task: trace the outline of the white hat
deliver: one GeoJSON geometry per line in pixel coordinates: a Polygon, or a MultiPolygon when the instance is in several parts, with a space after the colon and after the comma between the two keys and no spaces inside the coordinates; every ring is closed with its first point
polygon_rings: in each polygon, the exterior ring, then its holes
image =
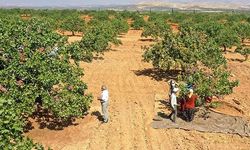
{"type": "Polygon", "coordinates": [[[179,91],[179,88],[173,88],[173,92],[175,92],[179,91]]]}
{"type": "Polygon", "coordinates": [[[174,80],[170,80],[169,83],[171,84],[175,84],[175,81],[174,80]]]}
{"type": "Polygon", "coordinates": [[[103,90],[107,90],[107,87],[104,85],[102,85],[101,88],[103,90]]]}
{"type": "Polygon", "coordinates": [[[193,93],[193,89],[189,89],[189,93],[193,93]]]}

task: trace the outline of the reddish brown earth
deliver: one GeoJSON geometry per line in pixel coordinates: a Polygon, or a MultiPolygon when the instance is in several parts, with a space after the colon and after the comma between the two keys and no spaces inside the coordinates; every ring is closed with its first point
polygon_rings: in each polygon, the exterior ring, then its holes
{"type": "Polygon", "coordinates": [[[93,19],[93,16],[86,15],[82,15],[81,18],[82,19],[86,22],[87,22],[87,23],[93,19]]]}
{"type": "Polygon", "coordinates": [[[180,32],[179,31],[179,24],[177,23],[173,23],[168,20],[166,20],[166,23],[170,25],[170,27],[174,33],[180,32]]]}
{"type": "Polygon", "coordinates": [[[57,33],[61,35],[65,35],[68,36],[68,43],[71,43],[76,41],[80,41],[81,40],[83,36],[83,32],[77,32],[73,33],[76,34],[74,36],[71,34],[74,34],[70,31],[64,31],[56,30],[57,33]]]}
{"type": "Polygon", "coordinates": [[[130,25],[132,25],[134,21],[132,20],[134,19],[129,18],[131,19],[127,19],[127,23],[130,25]]]}
{"type": "Polygon", "coordinates": [[[21,19],[26,20],[27,20],[31,18],[31,14],[22,14],[20,15],[21,19]]]}
{"type": "MultiPolygon", "coordinates": [[[[121,38],[123,45],[116,47],[112,47],[112,51],[105,53],[104,58],[95,60],[91,63],[81,63],[81,67],[85,69],[85,75],[83,79],[88,84],[89,88],[88,92],[92,93],[95,98],[90,109],[89,113],[100,111],[100,105],[96,98],[99,94],[101,85],[106,84],[110,93],[110,122],[107,124],[101,124],[95,115],[87,115],[85,118],[76,120],[77,125],[68,127],[63,130],[58,131],[46,129],[39,129],[37,124],[33,123],[35,128],[25,135],[39,142],[56,150],[84,150],[86,149],[93,150],[164,150],[169,149],[192,150],[215,150],[219,149],[242,150],[250,150],[250,138],[242,137],[235,135],[212,133],[202,133],[195,131],[187,131],[176,129],[155,129],[151,128],[150,124],[155,114],[155,96],[162,95],[167,98],[168,88],[167,83],[163,81],[158,81],[147,74],[154,75],[151,69],[153,65],[143,62],[141,56],[143,53],[141,46],[151,44],[147,41],[141,41],[140,38],[141,31],[131,30],[121,38]]],[[[225,101],[242,110],[244,114],[239,114],[246,118],[250,117],[250,62],[240,62],[236,60],[229,60],[229,68],[235,76],[233,78],[239,79],[241,83],[239,87],[235,88],[234,93],[225,97],[225,101]]],[[[237,57],[242,58],[242,56],[228,52],[225,57],[232,58],[237,57]]]]}
{"type": "Polygon", "coordinates": [[[68,43],[72,43],[77,41],[81,41],[82,37],[83,36],[69,36],[68,39],[68,43]]]}
{"type": "Polygon", "coordinates": [[[148,15],[144,15],[146,16],[143,16],[144,21],[147,22],[149,20],[149,16],[148,15]]]}
{"type": "MultiPolygon", "coordinates": [[[[56,30],[57,33],[61,35],[65,35],[70,37],[74,35],[73,34],[71,31],[68,31],[56,30]]],[[[83,33],[81,32],[76,32],[74,33],[75,35],[74,36],[82,37],[83,35],[83,33]]]]}
{"type": "Polygon", "coordinates": [[[179,32],[179,26],[180,25],[173,23],[170,24],[172,30],[174,33],[179,32]]]}

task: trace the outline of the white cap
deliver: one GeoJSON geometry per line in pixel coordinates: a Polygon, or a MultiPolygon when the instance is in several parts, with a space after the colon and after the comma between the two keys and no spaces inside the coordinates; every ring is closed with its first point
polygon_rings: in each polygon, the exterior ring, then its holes
{"type": "Polygon", "coordinates": [[[179,88],[173,88],[173,92],[175,92],[179,91],[179,88]]]}
{"type": "Polygon", "coordinates": [[[193,89],[189,89],[189,93],[193,93],[193,89]]]}
{"type": "Polygon", "coordinates": [[[103,90],[107,90],[107,87],[104,85],[102,85],[101,88],[103,90]]]}

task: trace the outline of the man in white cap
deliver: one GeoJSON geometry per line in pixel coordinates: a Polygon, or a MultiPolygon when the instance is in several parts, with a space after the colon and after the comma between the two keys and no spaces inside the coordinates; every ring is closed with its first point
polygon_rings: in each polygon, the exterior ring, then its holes
{"type": "Polygon", "coordinates": [[[101,88],[101,95],[98,99],[100,100],[102,109],[103,118],[103,122],[106,123],[108,122],[109,118],[108,113],[109,97],[109,93],[106,86],[104,85],[102,85],[101,88]]]}
{"type": "Polygon", "coordinates": [[[179,90],[180,89],[176,87],[176,83],[172,80],[170,82],[170,102],[172,110],[171,115],[170,113],[169,118],[174,122],[176,122],[177,112],[177,93],[179,90]]]}

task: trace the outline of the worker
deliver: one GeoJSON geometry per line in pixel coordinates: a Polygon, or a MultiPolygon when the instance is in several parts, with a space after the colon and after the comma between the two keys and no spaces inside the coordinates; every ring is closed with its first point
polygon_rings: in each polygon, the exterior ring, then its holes
{"type": "Polygon", "coordinates": [[[171,95],[173,91],[173,89],[176,85],[176,82],[175,81],[171,79],[168,83],[169,83],[169,88],[170,86],[169,93],[169,99],[171,99],[171,95]]]}
{"type": "Polygon", "coordinates": [[[198,96],[194,94],[194,93],[193,89],[189,89],[188,95],[186,97],[184,102],[183,115],[186,121],[190,122],[194,119],[195,111],[195,102],[198,98],[198,96]]]}
{"type": "Polygon", "coordinates": [[[179,90],[180,89],[176,87],[176,84],[174,80],[171,80],[170,83],[170,94],[169,92],[170,96],[170,103],[172,110],[171,115],[170,113],[169,117],[174,123],[176,122],[177,114],[177,93],[179,90]]]}
{"type": "Polygon", "coordinates": [[[107,87],[104,85],[102,85],[101,88],[101,94],[99,98],[97,99],[100,100],[101,104],[102,111],[103,117],[103,123],[108,123],[109,118],[108,113],[109,97],[109,93],[107,87]]]}

